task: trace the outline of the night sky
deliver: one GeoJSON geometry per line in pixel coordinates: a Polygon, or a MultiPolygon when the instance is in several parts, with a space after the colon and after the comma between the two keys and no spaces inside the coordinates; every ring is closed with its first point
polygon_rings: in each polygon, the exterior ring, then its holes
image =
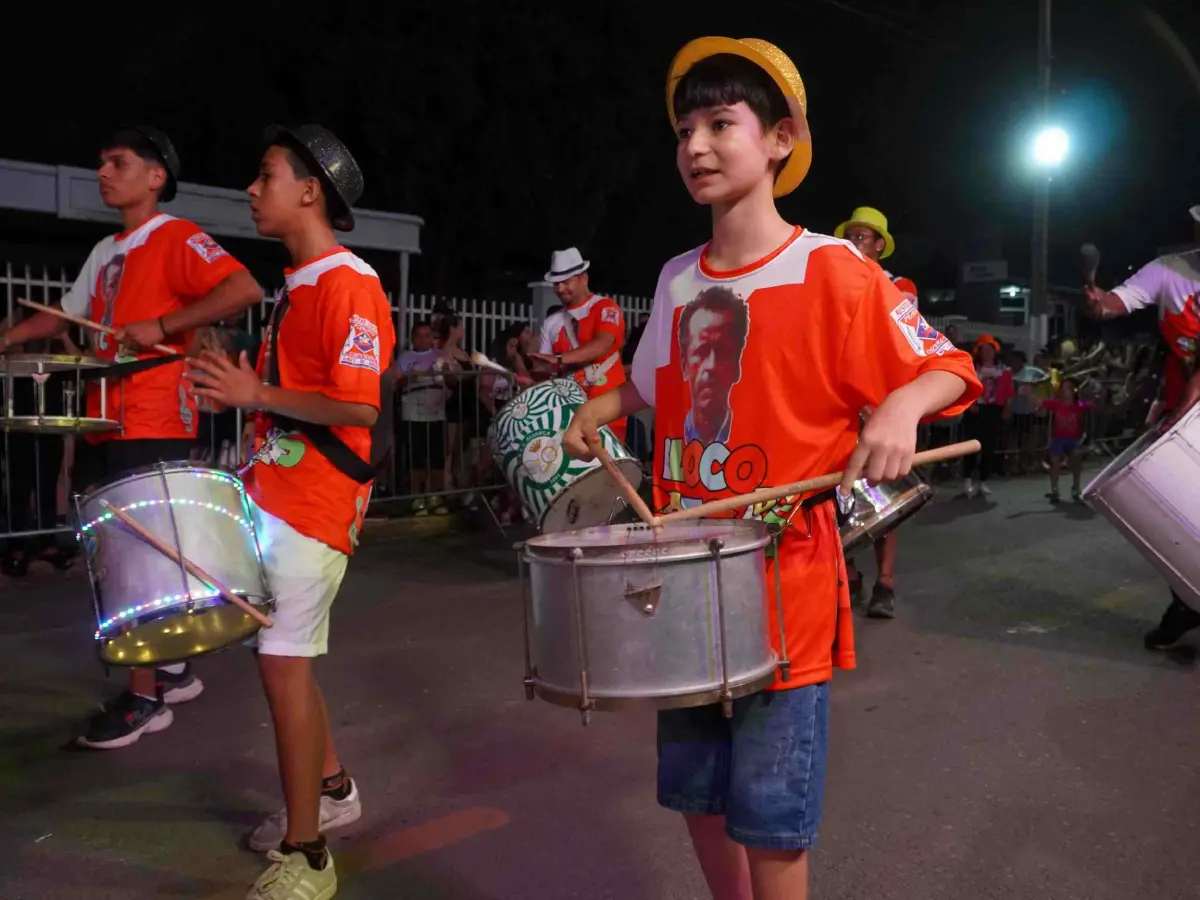
{"type": "MultiPolygon", "coordinates": [[[[221,3],[92,7],[94,19],[78,22],[50,3],[22,13],[21,29],[9,33],[1,157],[91,166],[100,137],[119,121],[147,121],[167,130],[181,151],[185,180],[242,188],[253,178],[263,124],[319,121],[346,140],[367,174],[363,206],[423,216],[425,255],[413,265],[414,292],[522,297],[524,283],[542,274],[552,248],[578,243],[593,260],[593,284],[611,292],[650,294],[661,263],[707,238],[707,213],[692,205],[674,169],[673,138],[665,114],[664,77],[672,54],[689,39],[706,34],[763,37],[791,54],[807,84],[815,163],[805,184],[781,204],[787,218],[828,232],[857,205],[876,205],[890,217],[900,248],[888,268],[914,276],[923,287],[952,286],[963,238],[989,230],[1002,240],[1014,275],[1027,275],[1032,193],[1020,141],[1036,110],[1037,0],[966,3],[941,0],[761,0],[757,3],[655,2],[362,2],[314,16],[301,4],[258,1],[228,7],[221,3]]],[[[1055,115],[1073,134],[1072,156],[1053,186],[1052,278],[1074,284],[1078,244],[1091,239],[1103,250],[1102,281],[1149,259],[1158,247],[1191,239],[1187,207],[1200,201],[1200,94],[1163,38],[1146,24],[1145,9],[1153,9],[1200,58],[1200,4],[1187,0],[1156,0],[1146,6],[1114,0],[1054,0],[1055,115]]]]}

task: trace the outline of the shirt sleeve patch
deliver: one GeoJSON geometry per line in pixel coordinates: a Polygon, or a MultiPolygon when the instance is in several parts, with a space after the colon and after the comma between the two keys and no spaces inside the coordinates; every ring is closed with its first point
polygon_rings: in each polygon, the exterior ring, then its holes
{"type": "Polygon", "coordinates": [[[620,309],[613,304],[612,306],[605,306],[601,311],[601,322],[617,325],[620,325],[620,309]]]}
{"type": "Polygon", "coordinates": [[[379,330],[375,323],[354,314],[350,318],[349,333],[340,354],[339,364],[354,368],[365,369],[377,374],[380,372],[380,345],[379,330]]]}
{"type": "Polygon", "coordinates": [[[203,232],[198,232],[186,240],[187,245],[209,264],[229,254],[210,236],[203,232]]]}
{"type": "Polygon", "coordinates": [[[940,356],[953,349],[953,345],[925,320],[914,303],[906,298],[902,303],[893,309],[890,315],[903,336],[918,356],[923,357],[936,355],[940,356]]]}

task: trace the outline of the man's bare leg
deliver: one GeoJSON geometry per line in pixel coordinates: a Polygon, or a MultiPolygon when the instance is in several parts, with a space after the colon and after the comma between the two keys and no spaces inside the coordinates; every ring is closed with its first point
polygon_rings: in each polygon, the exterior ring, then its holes
{"type": "Polygon", "coordinates": [[[325,749],[322,779],[327,779],[339,774],[343,770],[337,755],[332,734],[330,717],[321,690],[317,687],[316,692],[325,726],[325,749]]]}
{"type": "Polygon", "coordinates": [[[757,900],[751,884],[751,873],[746,849],[729,838],[725,829],[726,821],[724,816],[684,815],[695,852],[714,900],[757,900]]]}
{"type": "Polygon", "coordinates": [[[896,557],[897,533],[894,529],[881,539],[876,541],[874,547],[877,564],[877,582],[894,590],[895,584],[894,570],[896,557]]]}
{"type": "Polygon", "coordinates": [[[808,893],[808,853],[803,851],[771,851],[753,848],[746,848],[753,891],[753,900],[806,900],[808,893]]]}

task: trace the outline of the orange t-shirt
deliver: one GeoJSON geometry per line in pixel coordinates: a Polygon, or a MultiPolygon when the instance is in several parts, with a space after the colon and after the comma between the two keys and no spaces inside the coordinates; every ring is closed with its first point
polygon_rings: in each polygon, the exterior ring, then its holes
{"type": "MultiPolygon", "coordinates": [[[[689,507],[710,500],[843,470],[856,441],[861,409],[878,406],[888,394],[929,370],[948,370],[965,380],[968,389],[944,415],[960,414],[981,391],[970,357],[929,326],[880,268],[837,239],[796,229],[789,241],[758,263],[728,273],[711,270],[701,248],[667,262],[659,279],[652,312],[632,366],[632,380],[640,395],[655,409],[655,503],[659,510],[689,507]]],[[[855,663],[852,626],[841,542],[832,502],[801,511],[798,496],[728,514],[787,525],[781,536],[779,557],[790,680],[777,679],[773,689],[801,687],[830,679],[833,667],[852,668],[855,663]]],[[[772,645],[780,653],[772,560],[766,576],[772,645]]]]}
{"type": "MultiPolygon", "coordinates": [[[[572,377],[584,388],[589,398],[601,395],[616,389],[628,379],[621,361],[621,350],[624,343],[625,325],[622,312],[614,300],[594,293],[585,303],[573,308],[560,310],[548,317],[542,328],[540,352],[547,354],[564,354],[588,343],[601,333],[613,336],[613,344],[609,353],[600,359],[572,373],[572,377]]],[[[622,419],[609,424],[619,440],[625,440],[626,419],[622,419]]]]}
{"type": "MultiPolygon", "coordinates": [[[[395,345],[390,305],[373,268],[349,251],[340,247],[285,273],[289,306],[279,326],[278,363],[281,388],[322,394],[330,399],[381,408],[381,377],[386,376],[395,345]]],[[[255,444],[260,457],[246,474],[245,485],[250,497],[265,511],[289,524],[297,531],[348,555],[354,551],[373,485],[359,483],[337,469],[303,435],[275,428],[268,413],[257,416],[255,444]]],[[[371,428],[334,425],[332,432],[366,462],[371,459],[371,428]]],[[[258,359],[258,372],[263,378],[272,339],[268,328],[258,359]]]]}
{"type": "MultiPolygon", "coordinates": [[[[63,310],[118,329],[136,321],[157,319],[203,298],[229,275],[246,269],[194,223],[160,213],[134,230],[104,238],[93,249],[71,290],[62,299],[63,310]]],[[[87,441],[196,438],[198,421],[195,397],[182,377],[185,369],[183,361],[107,382],[106,418],[124,422],[121,433],[86,435],[87,441]]],[[[134,355],[119,350],[115,337],[95,331],[91,338],[96,357],[117,362],[159,357],[156,352],[134,355]]],[[[101,410],[100,384],[94,380],[88,387],[87,416],[99,418],[101,410]]],[[[185,334],[166,339],[164,344],[184,350],[189,336],[185,334]]]]}

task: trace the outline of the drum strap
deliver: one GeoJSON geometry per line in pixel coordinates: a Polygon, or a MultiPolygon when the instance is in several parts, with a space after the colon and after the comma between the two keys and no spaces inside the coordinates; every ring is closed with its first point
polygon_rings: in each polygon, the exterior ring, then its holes
{"type": "MultiPolygon", "coordinates": [[[[392,433],[394,383],[390,374],[392,360],[388,360],[386,365],[381,365],[379,414],[371,430],[371,461],[365,461],[326,426],[272,414],[273,423],[284,430],[300,432],[338,470],[360,484],[367,484],[373,481],[391,449],[392,433]]],[[[278,360],[279,330],[290,303],[285,289],[273,310],[269,326],[269,341],[265,363],[265,384],[282,388],[278,360]]]]}
{"type": "Polygon", "coordinates": [[[836,499],[836,489],[829,489],[807,497],[807,498],[801,502],[801,509],[810,510],[826,502],[832,501],[836,499]]]}

